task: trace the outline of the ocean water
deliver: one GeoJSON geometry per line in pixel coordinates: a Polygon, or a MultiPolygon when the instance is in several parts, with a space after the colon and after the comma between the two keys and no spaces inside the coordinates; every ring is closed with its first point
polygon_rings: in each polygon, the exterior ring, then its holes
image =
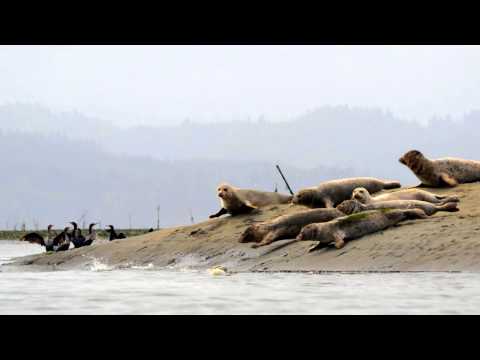
{"type": "Polygon", "coordinates": [[[0,314],[480,314],[480,274],[472,273],[353,273],[302,274],[282,273],[269,274],[257,273],[246,273],[223,276],[212,276],[206,271],[156,269],[153,265],[123,269],[115,269],[95,260],[88,270],[62,271],[34,271],[2,266],[14,257],[43,252],[42,248],[36,245],[10,241],[0,241],[0,314]]]}

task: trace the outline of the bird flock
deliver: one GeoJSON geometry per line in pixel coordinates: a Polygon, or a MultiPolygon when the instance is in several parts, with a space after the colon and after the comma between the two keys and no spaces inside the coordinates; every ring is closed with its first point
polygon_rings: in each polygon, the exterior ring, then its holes
{"type": "MultiPolygon", "coordinates": [[[[47,236],[46,238],[36,232],[28,233],[21,238],[22,241],[38,244],[45,247],[47,252],[58,252],[70,250],[72,243],[74,248],[80,248],[86,246],[90,246],[97,238],[97,232],[95,227],[99,223],[91,223],[89,226],[87,235],[83,235],[81,230],[76,222],[73,221],[69,223],[73,227],[67,226],[65,227],[62,232],[58,233],[53,229],[53,225],[49,225],[47,228],[47,236]]],[[[109,233],[109,241],[120,239],[125,239],[127,236],[123,233],[117,233],[113,225],[108,225],[105,230],[109,233]]]]}

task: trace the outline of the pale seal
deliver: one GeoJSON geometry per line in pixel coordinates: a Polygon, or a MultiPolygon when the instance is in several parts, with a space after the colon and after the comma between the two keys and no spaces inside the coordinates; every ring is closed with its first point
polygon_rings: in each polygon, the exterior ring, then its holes
{"type": "Polygon", "coordinates": [[[303,211],[293,214],[280,216],[272,220],[249,226],[241,236],[239,242],[257,242],[251,247],[255,248],[269,244],[275,241],[286,239],[294,239],[300,232],[304,226],[313,223],[326,222],[345,215],[336,209],[333,208],[329,209],[316,209],[303,211]]]}
{"type": "Polygon", "coordinates": [[[342,248],[347,240],[357,239],[366,235],[381,231],[402,221],[413,219],[423,219],[428,217],[422,210],[418,209],[401,210],[399,209],[389,209],[385,210],[376,210],[363,212],[335,219],[326,223],[312,224],[305,226],[297,237],[296,241],[311,240],[315,240],[320,242],[310,248],[309,252],[328,246],[330,243],[334,243],[335,247],[338,249],[342,248]]]}
{"type": "Polygon", "coordinates": [[[215,218],[228,213],[233,216],[248,213],[257,208],[271,205],[291,203],[292,196],[278,193],[236,188],[226,183],[221,183],[217,189],[217,194],[220,199],[221,209],[216,214],[210,215],[210,218],[215,218]]]}
{"type": "Polygon", "coordinates": [[[363,204],[356,200],[346,200],[336,207],[340,211],[348,215],[364,211],[383,209],[420,209],[430,216],[440,211],[451,212],[455,212],[459,211],[458,206],[458,202],[450,202],[442,204],[433,204],[428,202],[416,200],[399,200],[379,201],[363,204]]]}
{"type": "Polygon", "coordinates": [[[343,201],[351,198],[352,192],[355,188],[361,187],[365,188],[371,193],[375,193],[385,189],[399,188],[401,186],[399,182],[395,181],[384,181],[374,178],[363,177],[365,178],[353,178],[334,180],[325,182],[316,187],[303,189],[296,193],[292,200],[294,204],[299,204],[315,208],[320,208],[324,207],[329,208],[335,207],[343,201]]]}
{"type": "Polygon", "coordinates": [[[363,188],[356,188],[352,193],[352,200],[357,200],[364,204],[369,204],[375,202],[381,201],[402,200],[416,200],[423,201],[435,204],[441,204],[451,202],[460,202],[458,196],[443,196],[431,193],[423,190],[417,189],[406,189],[373,196],[369,193],[367,189],[363,188]]]}
{"type": "Polygon", "coordinates": [[[420,151],[412,150],[403,155],[399,160],[399,162],[409,167],[421,182],[421,186],[430,187],[454,187],[459,184],[475,182],[480,181],[480,161],[467,160],[456,158],[444,158],[435,160],[431,160],[425,157],[420,151]]]}

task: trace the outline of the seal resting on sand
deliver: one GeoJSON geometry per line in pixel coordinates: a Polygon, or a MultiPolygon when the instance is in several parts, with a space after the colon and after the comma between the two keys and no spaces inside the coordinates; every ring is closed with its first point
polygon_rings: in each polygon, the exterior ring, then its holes
{"type": "Polygon", "coordinates": [[[256,208],[278,204],[285,204],[291,202],[292,196],[278,193],[236,188],[226,183],[221,183],[217,189],[217,194],[220,199],[221,209],[215,214],[209,216],[209,218],[215,218],[228,213],[233,216],[250,212],[256,208]]]}
{"type": "Polygon", "coordinates": [[[402,200],[414,200],[423,201],[435,204],[441,204],[449,202],[460,202],[459,198],[456,196],[443,196],[431,193],[423,190],[417,189],[408,189],[382,194],[372,197],[368,190],[364,188],[356,188],[352,193],[352,200],[357,200],[364,204],[369,204],[375,202],[381,201],[402,200]]]}
{"type": "Polygon", "coordinates": [[[317,223],[329,221],[346,215],[336,209],[332,208],[330,209],[318,209],[308,210],[293,214],[280,216],[272,220],[249,226],[241,236],[239,242],[243,243],[248,242],[257,242],[251,247],[255,248],[266,245],[278,240],[287,239],[294,239],[300,232],[304,226],[313,223],[317,223]]]}
{"type": "Polygon", "coordinates": [[[296,193],[292,200],[294,204],[299,204],[314,208],[333,208],[343,201],[351,198],[352,192],[355,188],[363,187],[371,193],[375,193],[385,189],[391,189],[398,188],[401,186],[399,182],[395,181],[383,181],[375,178],[361,177],[359,178],[353,178],[334,180],[325,182],[316,187],[303,189],[296,193]]]}
{"type": "Polygon", "coordinates": [[[363,204],[356,200],[346,200],[336,208],[347,215],[364,211],[383,209],[420,209],[425,212],[428,216],[434,215],[435,213],[440,211],[451,212],[455,212],[459,211],[458,207],[458,202],[451,202],[438,205],[423,201],[415,200],[400,200],[378,201],[366,204],[363,204]]]}
{"type": "Polygon", "coordinates": [[[317,250],[327,246],[332,242],[338,250],[343,247],[346,240],[356,239],[385,229],[402,221],[412,219],[423,219],[428,217],[422,210],[418,209],[401,210],[399,209],[389,209],[385,210],[377,210],[369,211],[338,218],[329,222],[317,224],[311,224],[304,227],[296,239],[297,241],[310,240],[316,240],[320,242],[310,248],[309,252],[317,250]]]}
{"type": "Polygon", "coordinates": [[[402,156],[399,160],[400,163],[409,167],[421,182],[420,186],[429,187],[454,187],[460,184],[480,181],[480,161],[467,160],[456,158],[445,158],[434,160],[427,159],[420,151],[412,150],[402,156]]]}

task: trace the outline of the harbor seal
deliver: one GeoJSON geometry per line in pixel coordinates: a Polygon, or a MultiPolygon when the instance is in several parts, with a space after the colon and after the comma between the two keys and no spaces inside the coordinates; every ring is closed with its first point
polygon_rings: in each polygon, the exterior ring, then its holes
{"type": "Polygon", "coordinates": [[[314,208],[323,208],[321,207],[331,208],[335,207],[343,201],[351,198],[352,192],[355,188],[364,187],[371,193],[375,193],[385,189],[390,189],[402,187],[398,181],[383,181],[375,178],[363,177],[358,178],[351,178],[328,181],[320,184],[320,186],[303,189],[296,193],[292,201],[295,204],[299,204],[314,208]]]}
{"type": "Polygon", "coordinates": [[[312,240],[320,241],[308,250],[311,252],[322,248],[333,242],[337,249],[343,248],[346,240],[356,239],[366,235],[381,231],[402,221],[413,219],[423,219],[428,217],[421,209],[410,209],[406,210],[400,209],[388,209],[384,210],[375,210],[363,212],[335,219],[329,222],[317,224],[311,224],[304,227],[296,239],[297,241],[312,240]]]}
{"type": "Polygon", "coordinates": [[[239,242],[243,243],[250,242],[256,242],[251,248],[255,248],[269,244],[275,241],[286,239],[294,239],[300,232],[303,227],[308,224],[326,222],[345,215],[336,209],[333,208],[329,209],[318,209],[308,210],[293,214],[280,216],[272,220],[249,226],[241,236],[239,242]]]}
{"type": "Polygon", "coordinates": [[[420,151],[412,150],[403,155],[399,160],[399,162],[411,169],[416,176],[421,182],[420,186],[429,187],[454,187],[460,184],[480,181],[480,161],[467,160],[456,158],[444,158],[435,160],[431,160],[425,157],[420,151]]]}
{"type": "Polygon", "coordinates": [[[443,196],[431,193],[423,190],[417,189],[408,189],[382,194],[372,197],[368,190],[364,188],[356,188],[352,193],[351,200],[357,200],[364,204],[369,204],[375,202],[381,201],[404,200],[414,200],[423,201],[435,204],[442,204],[450,202],[460,202],[458,196],[443,196]]]}
{"type": "Polygon", "coordinates": [[[220,199],[221,209],[215,214],[209,216],[209,218],[215,218],[228,213],[233,216],[248,213],[257,208],[258,208],[270,205],[291,203],[292,196],[278,193],[236,188],[226,183],[221,183],[217,189],[217,194],[220,199]]]}
{"type": "Polygon", "coordinates": [[[383,209],[420,209],[430,216],[440,211],[451,212],[455,212],[459,211],[458,206],[458,202],[450,202],[442,204],[433,204],[428,202],[416,200],[400,200],[378,201],[366,204],[363,204],[356,200],[346,200],[336,207],[338,210],[348,215],[364,211],[383,209]]]}

